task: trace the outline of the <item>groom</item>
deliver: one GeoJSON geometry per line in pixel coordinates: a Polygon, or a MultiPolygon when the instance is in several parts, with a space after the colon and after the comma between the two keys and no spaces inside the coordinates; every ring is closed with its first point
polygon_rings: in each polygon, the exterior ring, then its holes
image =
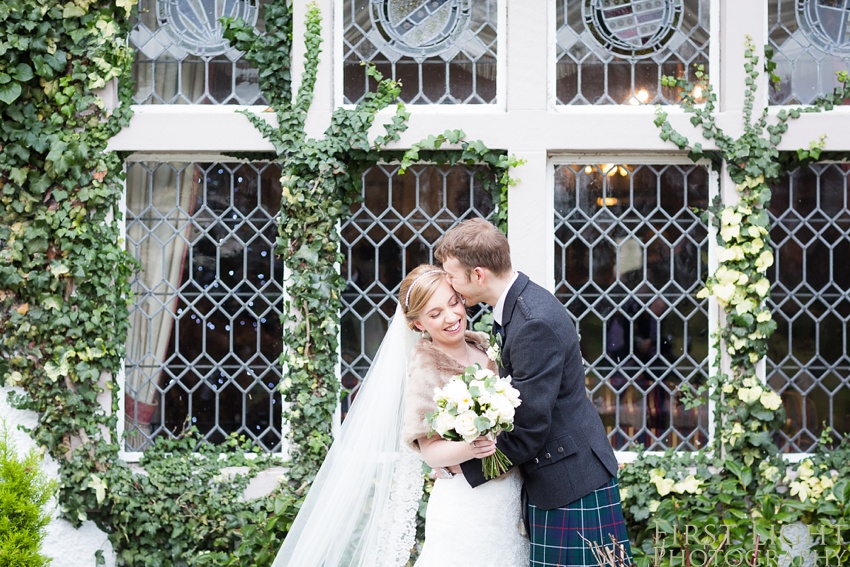
{"type": "MultiPolygon", "coordinates": [[[[446,272],[454,289],[469,302],[484,302],[493,307],[494,331],[502,334],[501,375],[511,375],[513,385],[519,389],[522,402],[515,414],[514,431],[501,433],[496,444],[521,470],[527,495],[531,566],[598,566],[588,545],[581,537],[610,548],[613,538],[623,546],[631,561],[629,542],[622,513],[617,480],[618,464],[599,415],[586,393],[584,368],[576,330],[564,307],[552,294],[512,268],[509,244],[503,233],[485,219],[471,219],[463,222],[449,230],[436,245],[435,256],[446,272]]],[[[472,460],[461,465],[466,478],[473,488],[485,482],[479,460],[472,460]]]]}

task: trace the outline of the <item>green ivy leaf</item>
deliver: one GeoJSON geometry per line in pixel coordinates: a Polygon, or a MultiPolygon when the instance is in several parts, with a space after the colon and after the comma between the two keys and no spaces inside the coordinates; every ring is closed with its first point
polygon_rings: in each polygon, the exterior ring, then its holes
{"type": "Polygon", "coordinates": [[[0,84],[0,102],[10,105],[19,98],[22,92],[22,88],[20,84],[16,82],[10,82],[5,84],[0,84]]]}

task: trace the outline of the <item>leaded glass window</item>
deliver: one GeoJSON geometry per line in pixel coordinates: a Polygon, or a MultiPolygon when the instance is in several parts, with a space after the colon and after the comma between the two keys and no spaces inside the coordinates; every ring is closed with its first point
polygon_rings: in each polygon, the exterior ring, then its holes
{"type": "Polygon", "coordinates": [[[559,165],[555,167],[555,293],[576,321],[587,370],[587,389],[603,420],[614,448],[622,450],[641,445],[653,450],[672,448],[689,451],[704,446],[708,439],[708,407],[686,410],[681,397],[703,384],[709,371],[707,301],[695,298],[706,277],[707,229],[693,209],[705,209],[708,204],[708,173],[705,167],[689,165],[608,164],[559,165]]]}
{"type": "Polygon", "coordinates": [[[778,327],[769,340],[767,375],[769,385],[782,396],[787,420],[779,435],[779,444],[788,452],[812,451],[824,427],[831,427],[835,435],[850,434],[850,293],[850,167],[846,164],[814,164],[791,171],[773,188],[769,211],[772,219],[771,240],[775,248],[776,263],[767,274],[773,283],[770,296],[770,307],[778,327]]]}
{"type": "Polygon", "coordinates": [[[278,165],[249,163],[129,163],[127,181],[126,238],[128,252],[142,265],[131,282],[135,305],[131,311],[125,370],[126,449],[130,451],[144,450],[158,435],[175,435],[194,425],[206,439],[216,442],[231,433],[243,434],[268,451],[280,450],[281,423],[280,394],[275,390],[281,378],[282,327],[279,319],[283,305],[282,262],[273,254],[281,194],[278,165]]]}
{"type": "Polygon", "coordinates": [[[831,93],[838,85],[835,72],[850,68],[850,0],[769,0],[769,44],[773,51],[773,60],[776,64],[775,72],[780,78],[779,86],[773,85],[769,94],[771,105],[811,104],[817,97],[831,93]]]}
{"type": "Polygon", "coordinates": [[[138,15],[130,34],[131,45],[137,50],[133,68],[133,77],[136,87],[134,102],[138,104],[232,104],[247,105],[266,104],[258,86],[258,72],[242,59],[242,53],[232,48],[222,35],[221,17],[240,18],[263,31],[262,6],[269,0],[139,0],[138,15]]]}
{"type": "MultiPolygon", "coordinates": [[[[491,174],[483,167],[412,166],[401,176],[396,165],[383,165],[370,168],[363,176],[362,202],[353,206],[351,217],[341,226],[342,248],[345,258],[341,273],[348,282],[343,294],[343,308],[341,316],[342,384],[356,394],[356,390],[367,371],[388,327],[388,323],[396,308],[398,288],[405,275],[419,264],[433,262],[433,246],[442,234],[459,221],[468,218],[490,216],[494,209],[492,195],[482,187],[481,176],[491,174]]],[[[471,306],[469,312],[473,320],[480,314],[479,307],[471,306]]]]}
{"type": "Polygon", "coordinates": [[[344,103],[358,103],[371,88],[362,62],[373,63],[383,75],[402,82],[401,100],[409,104],[492,104],[496,102],[497,23],[497,0],[345,0],[343,17],[344,103]]]}
{"type": "Polygon", "coordinates": [[[703,65],[705,71],[709,72],[709,0],[556,0],[556,102],[563,105],[654,104],[673,104],[679,100],[675,87],[661,87],[661,76],[686,76],[697,83],[694,73],[697,65],[703,65]]]}

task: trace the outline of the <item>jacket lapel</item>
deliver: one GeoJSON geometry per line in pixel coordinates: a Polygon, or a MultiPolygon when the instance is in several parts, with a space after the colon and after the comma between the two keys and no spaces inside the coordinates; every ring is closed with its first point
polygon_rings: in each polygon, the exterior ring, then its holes
{"type": "Polygon", "coordinates": [[[503,313],[502,330],[506,337],[507,334],[507,329],[509,324],[518,299],[529,281],[529,277],[519,271],[518,276],[509,290],[506,296],[504,306],[503,313]]]}

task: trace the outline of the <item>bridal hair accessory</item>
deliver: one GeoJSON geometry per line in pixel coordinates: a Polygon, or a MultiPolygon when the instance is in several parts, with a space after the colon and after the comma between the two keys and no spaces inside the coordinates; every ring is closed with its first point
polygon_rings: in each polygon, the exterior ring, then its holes
{"type": "Polygon", "coordinates": [[[434,270],[429,270],[421,274],[414,279],[407,291],[404,304],[405,308],[409,308],[409,301],[411,293],[413,289],[421,279],[431,274],[440,273],[444,273],[444,271],[436,269],[434,270]]]}

